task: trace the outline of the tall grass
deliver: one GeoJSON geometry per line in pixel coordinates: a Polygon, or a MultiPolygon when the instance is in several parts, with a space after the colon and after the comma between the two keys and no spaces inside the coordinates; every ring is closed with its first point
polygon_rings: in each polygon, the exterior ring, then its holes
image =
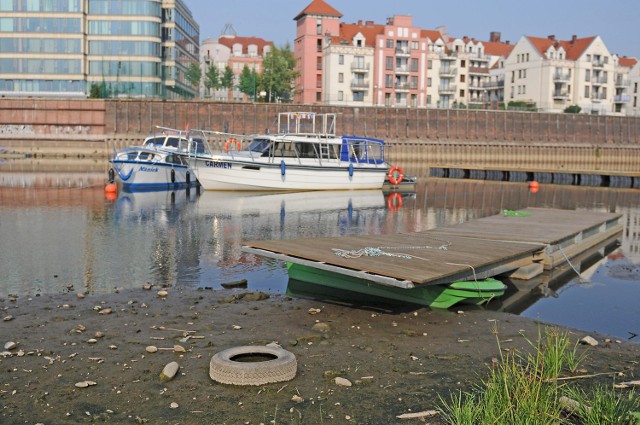
{"type": "Polygon", "coordinates": [[[611,389],[596,388],[592,394],[573,389],[567,384],[561,384],[558,379],[564,371],[575,372],[585,357],[585,353],[580,353],[576,345],[571,345],[569,334],[556,328],[545,328],[544,333],[540,332],[536,343],[529,341],[533,350],[527,353],[510,352],[503,354],[495,331],[498,347],[500,351],[500,361],[492,366],[486,378],[471,391],[451,394],[448,401],[441,397],[438,409],[446,423],[459,425],[494,424],[526,425],[567,424],[637,424],[630,412],[640,410],[640,400],[634,392],[630,392],[625,395],[618,395],[611,389]],[[580,407],[571,413],[567,412],[559,401],[561,396],[567,396],[577,401],[580,407]]]}

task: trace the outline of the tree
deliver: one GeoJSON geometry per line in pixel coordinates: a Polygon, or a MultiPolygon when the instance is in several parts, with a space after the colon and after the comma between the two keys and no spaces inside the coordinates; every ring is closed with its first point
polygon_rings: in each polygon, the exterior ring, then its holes
{"type": "Polygon", "coordinates": [[[564,109],[564,113],[572,113],[579,114],[581,111],[581,107],[577,105],[570,105],[564,109]]]}
{"type": "Polygon", "coordinates": [[[282,48],[275,48],[266,54],[263,63],[263,68],[262,79],[260,89],[267,93],[267,101],[270,102],[277,100],[284,102],[290,102],[293,94],[294,81],[298,73],[295,69],[296,65],[296,59],[292,52],[288,43],[282,48]]]}
{"type": "Polygon", "coordinates": [[[228,100],[232,100],[232,91],[234,84],[234,75],[232,69],[227,65],[225,68],[224,72],[221,77],[221,86],[222,88],[226,88],[228,91],[228,100]]]}
{"type": "Polygon", "coordinates": [[[205,87],[209,90],[217,90],[221,87],[220,84],[220,73],[217,67],[213,65],[210,65],[205,75],[205,79],[204,83],[205,87]]]}
{"type": "Polygon", "coordinates": [[[192,62],[189,66],[186,74],[186,78],[193,87],[198,87],[202,76],[202,72],[200,67],[198,63],[192,62]]]}
{"type": "Polygon", "coordinates": [[[258,83],[258,76],[255,70],[251,70],[246,66],[245,66],[240,76],[239,86],[239,90],[246,95],[256,101],[256,94],[258,83]]]}

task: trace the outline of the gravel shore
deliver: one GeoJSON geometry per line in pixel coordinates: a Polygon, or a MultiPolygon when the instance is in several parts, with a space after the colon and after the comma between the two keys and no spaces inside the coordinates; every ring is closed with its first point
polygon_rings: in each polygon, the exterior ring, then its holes
{"type": "MultiPolygon", "coordinates": [[[[0,300],[0,369],[0,424],[60,424],[97,422],[167,424],[413,424],[442,423],[436,415],[402,419],[400,415],[431,410],[452,391],[472,389],[505,351],[528,350],[545,326],[536,321],[504,313],[463,307],[444,312],[422,308],[383,309],[371,306],[343,304],[234,290],[181,290],[169,287],[166,294],[158,295],[160,288],[154,288],[80,297],[73,291],[57,295],[7,297],[0,300]],[[297,357],[297,375],[292,381],[256,386],[221,385],[209,379],[209,361],[216,352],[242,345],[265,345],[275,341],[297,357]],[[159,378],[164,367],[175,360],[180,368],[174,379],[164,382],[159,378]],[[146,347],[154,346],[160,350],[150,353],[146,347]]],[[[582,385],[639,379],[640,346],[593,334],[599,346],[579,348],[589,352],[581,374],[599,374],[593,378],[580,380],[582,385]]],[[[570,331],[575,341],[588,334],[580,331],[570,331]]]]}

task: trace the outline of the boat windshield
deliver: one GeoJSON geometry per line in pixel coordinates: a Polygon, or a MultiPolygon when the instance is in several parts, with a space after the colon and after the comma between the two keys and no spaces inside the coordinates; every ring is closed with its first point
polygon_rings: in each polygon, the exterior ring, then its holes
{"type": "Polygon", "coordinates": [[[248,149],[249,151],[262,153],[268,150],[270,145],[271,145],[271,141],[267,139],[254,139],[250,144],[248,149]]]}

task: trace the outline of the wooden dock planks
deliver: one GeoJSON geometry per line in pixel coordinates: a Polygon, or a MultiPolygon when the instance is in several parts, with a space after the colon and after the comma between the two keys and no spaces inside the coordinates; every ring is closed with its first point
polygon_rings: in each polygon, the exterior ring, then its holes
{"type": "Polygon", "coordinates": [[[568,211],[531,208],[524,211],[527,215],[517,216],[501,214],[460,224],[422,232],[387,235],[376,235],[286,240],[274,240],[245,242],[243,250],[259,255],[359,277],[382,284],[409,288],[421,285],[449,283],[454,281],[485,278],[531,265],[536,262],[553,260],[553,247],[569,239],[575,241],[588,233],[588,239],[608,237],[619,231],[618,214],[568,211]],[[367,247],[378,248],[385,253],[411,255],[410,259],[393,256],[362,256],[358,258],[346,258],[336,255],[335,250],[356,251],[367,247]]]}

